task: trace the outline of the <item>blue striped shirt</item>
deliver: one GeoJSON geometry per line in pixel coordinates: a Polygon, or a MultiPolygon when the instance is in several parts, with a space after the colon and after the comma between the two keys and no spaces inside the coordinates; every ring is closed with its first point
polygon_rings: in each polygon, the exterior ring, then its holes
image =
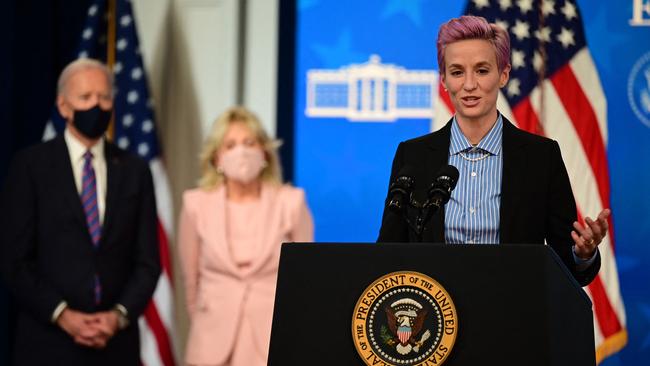
{"type": "Polygon", "coordinates": [[[456,187],[451,196],[450,200],[445,207],[445,242],[450,243],[486,243],[495,244],[499,243],[500,206],[502,179],[502,135],[503,121],[500,113],[495,124],[485,137],[481,140],[477,146],[473,146],[462,133],[455,118],[452,123],[448,163],[456,167],[459,171],[459,179],[456,187]]]}

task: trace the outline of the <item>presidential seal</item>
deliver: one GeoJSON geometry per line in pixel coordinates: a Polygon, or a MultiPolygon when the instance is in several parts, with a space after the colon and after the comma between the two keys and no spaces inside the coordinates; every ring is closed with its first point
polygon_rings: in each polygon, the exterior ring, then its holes
{"type": "Polygon", "coordinates": [[[640,121],[650,128],[650,52],[645,54],[636,62],[631,71],[628,79],[627,92],[629,103],[633,111],[640,121]]]}
{"type": "Polygon", "coordinates": [[[456,310],[450,295],[437,281],[421,273],[415,272],[403,271],[390,273],[378,279],[367,287],[357,302],[354,310],[352,322],[352,335],[356,350],[367,365],[405,366],[428,365],[442,365],[452,350],[458,331],[458,322],[456,310]]]}

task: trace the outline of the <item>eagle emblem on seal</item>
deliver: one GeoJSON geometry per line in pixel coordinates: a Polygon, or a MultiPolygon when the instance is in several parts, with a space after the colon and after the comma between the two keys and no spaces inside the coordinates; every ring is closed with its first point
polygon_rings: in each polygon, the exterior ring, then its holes
{"type": "Polygon", "coordinates": [[[428,311],[423,309],[422,305],[416,301],[410,298],[403,298],[392,303],[384,308],[386,314],[388,327],[382,326],[381,333],[384,343],[390,346],[395,346],[396,351],[402,355],[406,355],[412,352],[419,352],[423,344],[428,340],[431,335],[429,329],[422,332],[425,319],[428,311]]]}

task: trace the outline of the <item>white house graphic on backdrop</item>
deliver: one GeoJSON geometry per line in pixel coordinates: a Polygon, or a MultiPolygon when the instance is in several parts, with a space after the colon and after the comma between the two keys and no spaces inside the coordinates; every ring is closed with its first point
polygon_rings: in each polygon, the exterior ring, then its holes
{"type": "Polygon", "coordinates": [[[433,118],[434,114],[433,106],[437,96],[438,73],[433,70],[410,70],[390,64],[382,64],[379,55],[372,55],[367,63],[353,64],[336,69],[312,69],[307,71],[307,99],[306,116],[311,117],[345,118],[351,121],[389,122],[401,118],[433,118]]]}

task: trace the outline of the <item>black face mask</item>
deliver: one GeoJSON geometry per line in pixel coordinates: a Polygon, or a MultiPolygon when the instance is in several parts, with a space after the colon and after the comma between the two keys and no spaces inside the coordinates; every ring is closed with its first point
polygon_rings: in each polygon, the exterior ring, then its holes
{"type": "Polygon", "coordinates": [[[107,129],[112,115],[112,110],[107,111],[100,108],[98,104],[94,107],[87,110],[74,110],[73,123],[76,129],[89,139],[96,139],[102,136],[107,129]]]}

